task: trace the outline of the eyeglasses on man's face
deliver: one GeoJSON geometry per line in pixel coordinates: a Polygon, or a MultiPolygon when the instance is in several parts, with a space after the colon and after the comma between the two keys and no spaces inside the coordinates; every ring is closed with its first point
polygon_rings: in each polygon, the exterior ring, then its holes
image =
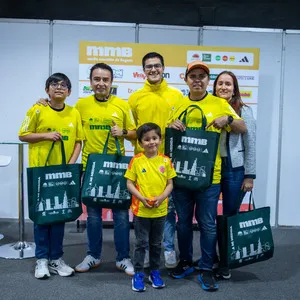
{"type": "Polygon", "coordinates": [[[157,69],[161,69],[162,68],[162,64],[156,63],[158,64],[149,64],[145,65],[144,69],[148,71],[152,70],[153,68],[157,69]]]}
{"type": "Polygon", "coordinates": [[[56,89],[60,87],[61,89],[66,90],[68,89],[68,85],[64,82],[51,82],[50,85],[52,88],[56,89]]]}

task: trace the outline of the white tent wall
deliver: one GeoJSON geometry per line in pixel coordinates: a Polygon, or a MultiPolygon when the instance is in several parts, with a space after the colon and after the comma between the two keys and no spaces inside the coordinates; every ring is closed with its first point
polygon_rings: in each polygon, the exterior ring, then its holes
{"type": "MultiPolygon", "coordinates": [[[[44,95],[45,80],[48,76],[49,70],[50,21],[44,20],[28,20],[0,19],[0,38],[1,42],[0,51],[0,68],[1,72],[0,79],[1,90],[0,109],[1,113],[0,124],[1,128],[0,143],[5,142],[19,142],[18,137],[18,131],[27,111],[40,96],[44,95]]],[[[0,188],[1,192],[0,201],[0,218],[18,218],[18,145],[1,145],[0,147],[0,153],[4,155],[8,155],[12,156],[12,161],[9,166],[1,168],[0,173],[0,188]]],[[[27,152],[25,151],[24,158],[25,165],[27,165],[27,152]]],[[[24,146],[26,151],[28,146],[24,146]]]]}
{"type": "Polygon", "coordinates": [[[284,42],[284,71],[283,73],[284,87],[282,103],[282,133],[281,137],[282,145],[280,153],[280,160],[281,166],[279,176],[280,187],[279,192],[278,223],[280,225],[293,226],[299,226],[300,224],[299,210],[300,206],[299,199],[299,192],[297,188],[299,181],[300,157],[297,124],[299,119],[300,103],[298,93],[300,62],[299,58],[300,44],[300,31],[291,30],[287,30],[284,42]]]}
{"type": "MultiPolygon", "coordinates": [[[[296,75],[290,76],[290,69],[298,63],[293,57],[300,47],[300,39],[294,47],[294,40],[288,36],[286,40],[286,48],[284,53],[283,43],[286,33],[282,30],[254,29],[249,28],[195,27],[168,26],[140,24],[69,21],[60,21],[10,20],[0,19],[0,36],[5,43],[0,46],[1,62],[1,80],[2,94],[0,123],[4,129],[1,134],[0,142],[17,141],[17,133],[24,115],[30,106],[40,97],[46,95],[43,91],[45,81],[49,73],[60,71],[66,73],[72,81],[72,94],[68,100],[69,104],[73,105],[76,101],[78,93],[78,48],[80,40],[116,42],[134,42],[145,43],[243,47],[260,48],[260,77],[257,119],[257,178],[255,182],[255,199],[258,206],[271,205],[271,225],[300,225],[300,219],[296,217],[297,206],[295,189],[290,189],[291,181],[285,174],[294,174],[292,180],[295,184],[297,179],[296,174],[298,162],[295,158],[299,156],[294,146],[294,153],[290,151],[296,140],[288,130],[291,120],[290,116],[297,113],[298,104],[290,94],[296,84],[296,75]],[[279,125],[282,120],[284,135],[282,139],[279,125]],[[282,61],[283,53],[287,65],[285,69],[282,61]],[[284,177],[279,177],[280,171],[284,177]],[[283,81],[286,86],[283,90],[283,81]],[[284,89],[284,98],[281,96],[284,89]],[[284,108],[282,116],[282,104],[284,108]]],[[[18,154],[16,145],[0,145],[1,154],[14,156],[11,165],[0,170],[0,186],[2,194],[0,198],[0,218],[18,218],[18,196],[17,185],[18,154]]],[[[26,209],[25,218],[28,218],[26,190],[25,191],[25,205],[26,209]]],[[[27,168],[27,151],[24,162],[27,168]]]]}

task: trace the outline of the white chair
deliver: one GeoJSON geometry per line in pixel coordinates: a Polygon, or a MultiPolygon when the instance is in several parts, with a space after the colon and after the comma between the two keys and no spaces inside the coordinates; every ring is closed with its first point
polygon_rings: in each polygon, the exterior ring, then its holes
{"type": "Polygon", "coordinates": [[[10,156],[8,156],[0,155],[0,167],[4,167],[9,165],[11,161],[12,157],[10,156]]]}
{"type": "MultiPolygon", "coordinates": [[[[12,157],[10,156],[8,156],[0,155],[0,167],[4,167],[9,165],[11,161],[12,157]]],[[[2,236],[4,235],[0,233],[0,240],[3,239],[4,236],[2,236]]]]}

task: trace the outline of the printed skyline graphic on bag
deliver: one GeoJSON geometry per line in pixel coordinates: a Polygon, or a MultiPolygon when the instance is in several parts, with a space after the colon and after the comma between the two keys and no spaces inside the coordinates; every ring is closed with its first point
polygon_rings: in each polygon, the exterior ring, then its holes
{"type": "MultiPolygon", "coordinates": [[[[62,164],[49,166],[28,168],[27,170],[28,182],[28,198],[29,216],[31,220],[40,225],[62,222],[74,221],[81,215],[82,211],[80,193],[80,185],[82,168],[81,164],[66,164],[63,142],[61,140],[62,164]]],[[[54,145],[54,142],[49,152],[46,164],[54,145]]]]}
{"type": "Polygon", "coordinates": [[[252,260],[263,260],[269,258],[273,248],[273,242],[269,220],[269,208],[255,209],[256,219],[254,214],[248,213],[249,214],[242,213],[238,214],[239,220],[237,220],[237,216],[233,216],[228,219],[228,235],[230,238],[230,244],[228,248],[229,258],[229,264],[240,264],[251,263],[252,260]]]}
{"type": "Polygon", "coordinates": [[[210,186],[213,178],[213,173],[219,139],[219,135],[217,132],[207,131],[205,129],[207,122],[206,118],[201,109],[198,106],[190,105],[179,117],[185,125],[186,123],[186,117],[189,112],[195,109],[201,111],[202,126],[196,129],[192,128],[188,128],[183,132],[170,128],[166,128],[165,149],[165,154],[170,157],[174,166],[177,176],[174,180],[174,185],[178,187],[188,188],[194,190],[203,190],[210,186]]]}
{"type": "Polygon", "coordinates": [[[123,178],[126,171],[128,167],[128,163],[119,163],[107,161],[103,161],[103,166],[96,165],[96,161],[92,162],[91,172],[89,178],[89,185],[83,192],[85,196],[94,197],[92,202],[99,202],[100,198],[102,203],[109,202],[113,199],[112,203],[121,204],[123,203],[123,200],[130,200],[131,196],[126,186],[126,181],[124,185],[124,180],[115,180],[110,184],[106,185],[104,184],[108,181],[104,180],[101,182],[94,179],[94,174],[101,174],[101,176],[117,176],[123,178]]]}
{"type": "Polygon", "coordinates": [[[117,138],[111,137],[115,140],[117,152],[116,154],[107,154],[107,150],[110,133],[108,133],[107,139],[102,154],[95,153],[89,154],[82,189],[82,200],[85,205],[95,207],[126,209],[130,208],[131,200],[131,195],[127,188],[127,182],[124,176],[129,164],[131,157],[123,156],[121,155],[119,142],[117,138]]]}
{"type": "Polygon", "coordinates": [[[220,266],[232,269],[241,267],[250,264],[269,259],[273,256],[274,250],[274,245],[270,223],[270,207],[264,207],[256,209],[251,193],[248,206],[249,211],[239,212],[234,215],[223,215],[217,216],[217,230],[220,260],[220,266]],[[253,205],[253,210],[251,210],[251,200],[253,205]]]}

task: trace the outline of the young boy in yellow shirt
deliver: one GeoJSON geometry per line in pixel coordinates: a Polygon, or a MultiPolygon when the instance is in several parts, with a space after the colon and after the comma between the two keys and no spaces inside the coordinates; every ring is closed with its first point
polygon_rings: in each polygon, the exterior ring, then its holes
{"type": "MultiPolygon", "coordinates": [[[[71,83],[68,77],[61,73],[56,73],[47,78],[45,90],[50,99],[49,105],[45,106],[35,105],[29,109],[23,122],[19,134],[19,140],[29,143],[29,167],[36,167],[45,166],[48,154],[54,141],[63,140],[67,162],[71,165],[75,163],[81,151],[81,143],[84,138],[80,115],[76,108],[66,105],[64,100],[71,94],[71,83]]],[[[62,258],[63,254],[63,245],[64,229],[65,223],[58,223],[49,225],[42,225],[34,224],[34,237],[36,246],[35,255],[37,259],[35,271],[35,277],[38,279],[46,279],[50,277],[50,273],[58,274],[61,276],[70,276],[74,274],[74,270],[66,264],[62,258]]],[[[55,143],[53,150],[48,161],[48,165],[56,165],[61,164],[61,150],[60,143],[55,143]]]]}
{"type": "Polygon", "coordinates": [[[177,175],[172,165],[170,158],[158,152],[159,147],[161,143],[161,129],[157,124],[151,123],[145,123],[139,127],[136,133],[139,144],[145,151],[138,154],[133,157],[125,174],[125,178],[127,178],[127,186],[132,195],[132,203],[131,208],[134,215],[134,227],[136,239],[134,253],[134,264],[135,274],[132,280],[132,288],[134,291],[141,292],[145,290],[143,268],[144,270],[144,261],[146,249],[149,243],[150,265],[150,271],[149,280],[154,288],[163,288],[165,285],[160,276],[159,268],[160,264],[161,244],[163,236],[164,226],[168,205],[168,197],[173,188],[173,178],[177,175]]]}

